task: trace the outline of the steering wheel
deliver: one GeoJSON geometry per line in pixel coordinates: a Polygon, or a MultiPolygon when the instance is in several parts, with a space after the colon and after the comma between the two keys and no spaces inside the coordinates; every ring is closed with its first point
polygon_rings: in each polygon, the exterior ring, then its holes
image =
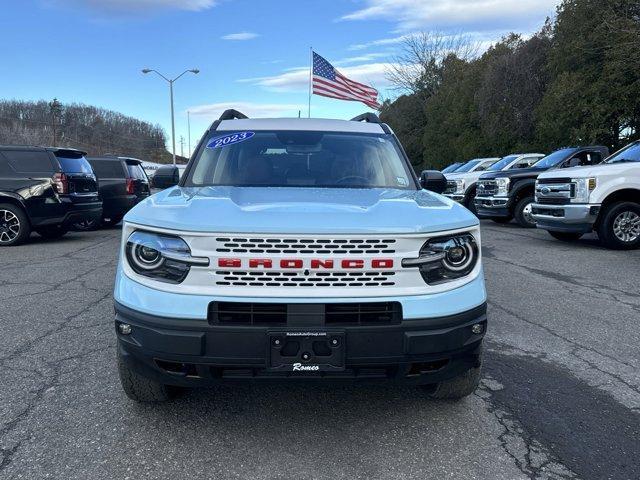
{"type": "Polygon", "coordinates": [[[353,182],[357,184],[367,185],[371,182],[366,178],[361,176],[353,175],[351,176],[347,176],[343,177],[338,180],[337,180],[336,184],[340,184],[355,180],[360,180],[363,182],[359,183],[353,182]]]}

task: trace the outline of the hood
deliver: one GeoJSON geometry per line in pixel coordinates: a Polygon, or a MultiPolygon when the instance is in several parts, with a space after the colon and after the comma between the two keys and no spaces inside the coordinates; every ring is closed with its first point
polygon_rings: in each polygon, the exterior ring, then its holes
{"type": "Polygon", "coordinates": [[[459,173],[445,174],[446,179],[449,180],[464,179],[465,181],[472,180],[477,180],[485,171],[477,171],[475,172],[467,172],[459,173]]]}
{"type": "Polygon", "coordinates": [[[640,171],[640,163],[636,162],[622,162],[609,164],[603,163],[593,165],[567,168],[545,172],[544,174],[540,175],[540,178],[560,177],[577,178],[595,177],[605,175],[616,175],[623,174],[630,170],[640,171]]]}
{"type": "Polygon", "coordinates": [[[155,227],[186,231],[221,233],[395,233],[427,233],[474,226],[479,222],[468,210],[443,196],[423,190],[417,191],[390,189],[378,189],[259,187],[172,187],[143,200],[126,215],[125,221],[155,227]]]}
{"type": "Polygon", "coordinates": [[[512,169],[503,171],[489,172],[483,173],[480,177],[481,180],[488,179],[502,178],[507,177],[512,179],[527,178],[535,178],[542,172],[546,171],[546,168],[537,168],[533,167],[531,168],[512,169]]]}

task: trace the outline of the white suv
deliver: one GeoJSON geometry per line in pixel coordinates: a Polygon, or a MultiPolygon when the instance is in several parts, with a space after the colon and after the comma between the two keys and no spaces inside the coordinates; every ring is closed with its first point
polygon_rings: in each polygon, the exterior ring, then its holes
{"type": "Polygon", "coordinates": [[[640,141],[636,141],[617,152],[600,164],[545,172],[538,177],[535,190],[535,202],[532,207],[532,214],[538,227],[549,231],[552,236],[560,240],[567,241],[577,240],[584,234],[595,230],[603,243],[609,248],[622,249],[638,248],[640,244],[640,141]]]}

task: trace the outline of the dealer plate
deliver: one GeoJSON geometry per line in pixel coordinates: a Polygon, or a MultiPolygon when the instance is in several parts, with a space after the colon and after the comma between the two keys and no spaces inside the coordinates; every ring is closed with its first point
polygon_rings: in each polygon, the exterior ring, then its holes
{"type": "Polygon", "coordinates": [[[345,331],[327,331],[302,330],[298,331],[271,331],[267,333],[269,348],[269,371],[288,372],[303,374],[312,374],[320,372],[328,372],[343,371],[345,367],[345,331]]]}

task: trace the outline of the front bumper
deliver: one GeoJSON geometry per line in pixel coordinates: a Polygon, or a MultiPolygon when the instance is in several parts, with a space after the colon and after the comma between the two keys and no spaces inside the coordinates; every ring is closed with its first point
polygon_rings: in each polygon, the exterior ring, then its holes
{"type": "Polygon", "coordinates": [[[578,204],[552,205],[535,203],[532,206],[532,215],[536,221],[536,227],[550,231],[581,233],[588,233],[592,231],[598,215],[600,205],[578,204]]]}
{"type": "Polygon", "coordinates": [[[452,200],[457,201],[455,202],[461,203],[463,202],[465,197],[464,194],[461,194],[455,193],[453,194],[445,194],[445,196],[452,200]]]}
{"type": "Polygon", "coordinates": [[[133,310],[116,303],[116,329],[120,355],[130,368],[142,375],[168,385],[187,386],[206,386],[233,379],[256,380],[305,380],[392,381],[411,384],[430,384],[456,377],[469,369],[480,366],[481,345],[486,329],[486,304],[458,314],[444,317],[407,320],[395,325],[327,327],[302,327],[230,326],[214,325],[207,320],[158,317],[133,310]],[[315,331],[345,332],[345,367],[343,371],[321,372],[275,372],[268,369],[269,332],[315,331]],[[120,334],[118,325],[123,323],[131,325],[131,333],[127,335],[120,334]],[[472,325],[482,324],[482,333],[473,333],[472,325]]]}
{"type": "Polygon", "coordinates": [[[476,215],[480,218],[510,217],[512,214],[510,206],[510,197],[497,197],[493,196],[489,197],[480,197],[476,196],[474,202],[476,209],[476,215]]]}

